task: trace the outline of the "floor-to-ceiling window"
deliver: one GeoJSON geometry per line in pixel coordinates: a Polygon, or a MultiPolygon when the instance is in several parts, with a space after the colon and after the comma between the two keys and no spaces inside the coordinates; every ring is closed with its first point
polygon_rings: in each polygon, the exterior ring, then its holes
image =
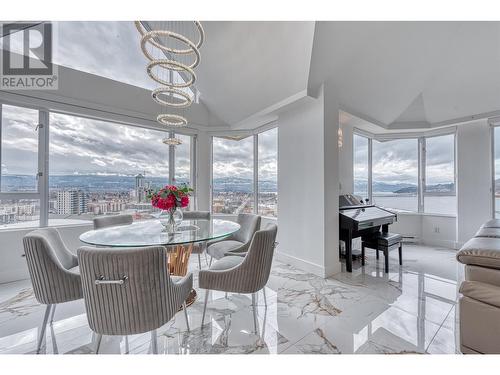
{"type": "Polygon", "coordinates": [[[385,141],[373,140],[372,173],[373,173],[372,194],[374,203],[380,206],[395,209],[414,212],[418,211],[418,166],[419,162],[418,153],[418,139],[395,139],[385,141]]]}
{"type": "Polygon", "coordinates": [[[38,178],[39,166],[39,111],[34,109],[9,105],[0,105],[0,163],[0,228],[9,228],[38,226],[40,217],[40,203],[38,178]]]}
{"type": "Polygon", "coordinates": [[[258,151],[257,156],[258,174],[258,213],[263,216],[272,217],[277,217],[278,211],[278,151],[278,127],[257,134],[258,140],[258,151]]]}
{"type": "Polygon", "coordinates": [[[242,139],[238,139],[217,137],[213,137],[212,148],[212,157],[213,161],[212,170],[212,211],[216,214],[227,214],[250,213],[254,211],[254,177],[253,136],[247,136],[242,139]]]}
{"type": "Polygon", "coordinates": [[[49,217],[53,225],[69,223],[68,220],[88,220],[97,215],[129,212],[141,218],[151,212],[151,207],[146,197],[146,189],[157,188],[168,183],[169,169],[169,147],[162,143],[162,138],[166,137],[166,132],[129,126],[55,113],[50,113],[49,168],[49,217]]]}
{"type": "Polygon", "coordinates": [[[192,185],[191,176],[191,136],[178,134],[175,136],[182,141],[182,144],[175,146],[175,158],[174,183],[177,184],[185,184],[192,185]]]}
{"type": "Polygon", "coordinates": [[[353,193],[365,199],[369,197],[369,189],[368,191],[369,183],[369,139],[360,135],[354,134],[353,137],[353,167],[354,189],[353,193]]]}
{"type": "Polygon", "coordinates": [[[354,134],[353,143],[353,163],[354,193],[363,197],[367,197],[371,194],[366,187],[370,182],[371,175],[372,198],[375,204],[386,208],[410,212],[418,212],[445,215],[456,215],[457,202],[455,181],[456,177],[455,168],[455,133],[445,133],[437,136],[423,136],[416,138],[396,138],[393,134],[391,138],[382,139],[375,136],[371,139],[354,134]]]}
{"type": "Polygon", "coordinates": [[[425,138],[425,178],[424,201],[424,212],[429,213],[456,215],[457,207],[455,181],[455,134],[448,134],[448,135],[429,137],[425,138]]]}

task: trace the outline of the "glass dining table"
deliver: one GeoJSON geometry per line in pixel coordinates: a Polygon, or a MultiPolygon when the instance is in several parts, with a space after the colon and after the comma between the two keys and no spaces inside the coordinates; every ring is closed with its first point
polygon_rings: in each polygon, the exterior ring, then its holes
{"type": "MultiPolygon", "coordinates": [[[[119,248],[154,246],[165,246],[168,252],[168,265],[170,275],[179,276],[184,276],[187,272],[189,260],[194,244],[203,244],[210,240],[225,238],[240,229],[240,225],[232,221],[217,219],[184,220],[177,228],[174,234],[166,233],[163,226],[157,218],[149,220],[139,221],[126,225],[122,225],[93,230],[81,234],[79,238],[81,242],[92,246],[119,248]]],[[[191,304],[197,298],[194,289],[187,303],[191,304]]]]}

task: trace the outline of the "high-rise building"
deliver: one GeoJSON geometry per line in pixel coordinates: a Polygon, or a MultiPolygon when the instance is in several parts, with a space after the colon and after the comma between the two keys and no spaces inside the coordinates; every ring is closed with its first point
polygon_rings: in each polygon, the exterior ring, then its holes
{"type": "Polygon", "coordinates": [[[142,203],[145,199],[145,171],[143,176],[143,174],[138,174],[135,178],[135,189],[136,193],[137,203],[142,203]]]}
{"type": "Polygon", "coordinates": [[[62,215],[63,214],[81,214],[86,212],[87,206],[87,198],[84,192],[80,190],[65,190],[57,192],[57,213],[62,215]]]}

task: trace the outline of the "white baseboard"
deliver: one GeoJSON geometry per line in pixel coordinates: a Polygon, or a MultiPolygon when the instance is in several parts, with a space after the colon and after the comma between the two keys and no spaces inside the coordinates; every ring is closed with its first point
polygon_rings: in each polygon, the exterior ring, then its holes
{"type": "Polygon", "coordinates": [[[6,270],[0,272],[0,284],[29,279],[29,275],[27,272],[27,268],[17,268],[6,270]]]}
{"type": "Polygon", "coordinates": [[[442,247],[452,249],[457,249],[461,247],[459,245],[457,248],[457,242],[452,240],[438,240],[426,239],[426,240],[422,242],[421,241],[422,245],[431,246],[442,247]]]}
{"type": "Polygon", "coordinates": [[[297,258],[288,254],[278,251],[275,252],[276,259],[284,263],[291,265],[304,271],[311,273],[320,277],[325,277],[325,268],[319,265],[302,259],[297,258]]]}

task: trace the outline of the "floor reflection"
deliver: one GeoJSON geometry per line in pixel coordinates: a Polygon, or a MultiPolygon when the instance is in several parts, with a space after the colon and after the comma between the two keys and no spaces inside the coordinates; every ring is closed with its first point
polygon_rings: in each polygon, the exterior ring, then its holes
{"type": "MultiPolygon", "coordinates": [[[[461,276],[461,270],[456,264],[454,251],[420,246],[406,246],[404,250],[404,265],[399,267],[396,254],[391,255],[389,274],[383,273],[383,259],[378,260],[370,253],[364,268],[355,262],[352,274],[343,272],[328,279],[323,279],[276,261],[266,290],[267,302],[260,292],[257,302],[258,329],[255,333],[250,296],[215,292],[211,293],[204,327],[200,327],[203,302],[200,298],[188,309],[191,331],[187,332],[183,314],[179,315],[158,330],[158,353],[173,354],[232,354],[324,353],[328,354],[355,353],[455,353],[457,346],[457,319],[456,315],[457,281],[461,276]]],[[[34,353],[44,308],[36,302],[28,281],[0,285],[0,353],[34,353]]],[[[82,300],[58,305],[54,323],[47,328],[43,352],[51,354],[89,354],[95,351],[95,336],[88,326],[82,300]]],[[[151,354],[150,334],[123,337],[104,337],[99,351],[103,354],[151,354]]],[[[197,280],[197,262],[194,258],[191,267],[197,280]]]]}

